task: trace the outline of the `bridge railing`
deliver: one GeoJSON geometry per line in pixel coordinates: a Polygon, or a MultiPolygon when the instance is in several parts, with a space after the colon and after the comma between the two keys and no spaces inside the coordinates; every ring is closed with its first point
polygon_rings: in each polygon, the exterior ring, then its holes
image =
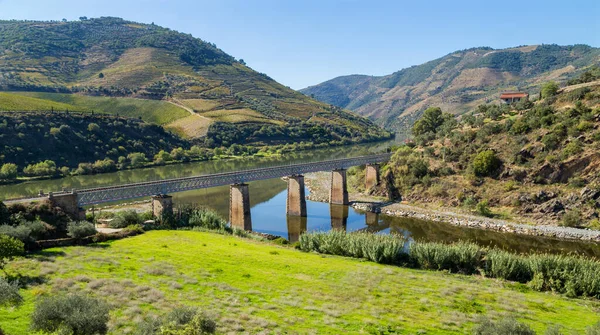
{"type": "Polygon", "coordinates": [[[383,162],[389,160],[391,153],[380,154],[316,162],[294,164],[244,170],[239,171],[170,179],[129,184],[85,189],[77,191],[80,206],[124,200],[159,194],[166,194],[185,191],[247,182],[315,172],[342,169],[365,164],[383,162]]]}

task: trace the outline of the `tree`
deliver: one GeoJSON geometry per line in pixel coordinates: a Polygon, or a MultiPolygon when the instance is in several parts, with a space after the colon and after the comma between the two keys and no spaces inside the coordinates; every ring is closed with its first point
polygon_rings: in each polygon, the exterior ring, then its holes
{"type": "Polygon", "coordinates": [[[438,107],[431,107],[424,111],[422,116],[414,125],[412,129],[412,133],[416,136],[424,134],[428,132],[436,133],[436,128],[443,123],[442,110],[438,107]]]}
{"type": "Polygon", "coordinates": [[[88,127],[87,128],[89,132],[94,132],[94,133],[99,131],[100,130],[100,126],[98,124],[94,123],[89,123],[88,127]]]}
{"type": "Polygon", "coordinates": [[[104,74],[102,73],[103,72],[99,73],[98,77],[101,79],[104,78],[104,74]]]}
{"type": "Polygon", "coordinates": [[[21,256],[24,252],[24,243],[14,238],[4,234],[0,234],[0,270],[4,270],[5,265],[16,256],[21,256]]]}
{"type": "Polygon", "coordinates": [[[498,158],[493,150],[484,150],[476,155],[473,160],[471,165],[474,173],[477,176],[483,177],[484,176],[490,176],[496,172],[500,167],[502,165],[502,161],[498,158]]]}
{"type": "Polygon", "coordinates": [[[10,163],[5,163],[7,164],[3,164],[0,168],[0,179],[5,179],[9,180],[18,178],[17,177],[18,169],[16,164],[10,163]]]}
{"type": "Polygon", "coordinates": [[[541,90],[541,94],[542,98],[547,98],[556,95],[558,91],[559,87],[557,83],[553,81],[550,81],[543,84],[541,90]]]}
{"type": "Polygon", "coordinates": [[[144,153],[132,153],[127,156],[127,158],[130,160],[132,168],[133,167],[137,167],[141,166],[147,161],[146,157],[144,153]]]}

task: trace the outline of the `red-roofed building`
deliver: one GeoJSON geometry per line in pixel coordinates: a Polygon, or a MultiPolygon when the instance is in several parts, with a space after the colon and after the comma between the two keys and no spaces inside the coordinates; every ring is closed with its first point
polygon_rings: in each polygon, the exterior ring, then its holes
{"type": "Polygon", "coordinates": [[[523,99],[527,99],[529,96],[529,94],[521,92],[507,92],[501,94],[500,99],[506,103],[510,103],[517,102],[523,99]]]}

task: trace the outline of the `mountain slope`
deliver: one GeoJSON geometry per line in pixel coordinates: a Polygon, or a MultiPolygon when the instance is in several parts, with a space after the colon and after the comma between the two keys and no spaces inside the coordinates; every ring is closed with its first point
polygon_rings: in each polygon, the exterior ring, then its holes
{"type": "MultiPolygon", "coordinates": [[[[127,109],[128,116],[139,117],[146,121],[169,120],[164,126],[198,142],[203,135],[206,146],[223,145],[228,146],[234,143],[274,144],[299,141],[338,144],[382,139],[390,136],[369,121],[335,107],[311,99],[276,82],[264,74],[258,73],[211,44],[191,36],[154,25],[142,24],[111,17],[102,18],[70,22],[0,21],[0,91],[28,91],[28,97],[46,100],[46,106],[59,108],[64,101],[80,101],[74,108],[78,111],[125,115],[118,103],[95,103],[89,99],[74,98],[69,100],[58,94],[163,100],[170,102],[178,108],[165,108],[164,115],[147,118],[141,107],[138,114],[127,109]],[[298,130],[315,128],[314,132],[295,133],[283,139],[279,134],[286,128],[298,130]],[[226,128],[231,133],[212,138],[210,134],[215,134],[226,128]],[[245,133],[245,138],[241,139],[238,133],[245,133]],[[199,115],[190,119],[190,113],[199,115]],[[184,118],[192,120],[189,125],[184,118]]],[[[0,111],[9,109],[7,99],[0,99],[0,111]]]]}
{"type": "Polygon", "coordinates": [[[487,104],[479,106],[474,113],[468,113],[457,119],[434,107],[425,112],[419,124],[427,127],[415,126],[415,140],[397,150],[390,161],[385,181],[394,185],[402,199],[409,202],[448,207],[458,210],[474,211],[487,216],[510,217],[540,224],[560,224],[600,229],[600,174],[600,159],[600,80],[567,87],[555,95],[549,95],[538,101],[508,105],[487,104]]]}
{"type": "Polygon", "coordinates": [[[501,90],[525,90],[531,94],[539,92],[540,83],[549,80],[562,81],[576,75],[591,65],[600,64],[600,49],[582,45],[567,46],[549,45],[539,45],[497,50],[485,47],[458,51],[418,66],[410,67],[386,76],[378,77],[355,75],[340,77],[301,90],[301,92],[327,103],[350,109],[375,121],[379,124],[406,135],[406,131],[428,106],[438,106],[448,112],[459,114],[472,109],[478,105],[497,100],[501,90]]]}

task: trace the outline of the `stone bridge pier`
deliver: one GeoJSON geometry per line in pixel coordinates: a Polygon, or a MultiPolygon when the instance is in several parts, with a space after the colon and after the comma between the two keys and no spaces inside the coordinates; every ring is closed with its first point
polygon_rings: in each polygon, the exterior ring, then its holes
{"type": "Polygon", "coordinates": [[[331,179],[330,198],[330,204],[346,205],[349,203],[347,187],[346,169],[338,169],[332,171],[331,179]]]}
{"type": "Polygon", "coordinates": [[[287,216],[292,216],[307,217],[306,203],[305,190],[304,175],[294,175],[288,177],[286,211],[287,216]]]}
{"type": "Polygon", "coordinates": [[[85,220],[86,216],[85,209],[81,208],[78,201],[78,196],[75,190],[70,193],[54,195],[52,192],[49,193],[48,198],[51,203],[53,207],[59,207],[68,215],[75,220],[85,220]]]}
{"type": "Polygon", "coordinates": [[[173,215],[173,203],[172,196],[164,194],[158,194],[160,195],[155,195],[151,197],[152,203],[152,210],[154,218],[160,218],[164,215],[173,215]]]}
{"type": "Polygon", "coordinates": [[[379,185],[380,181],[379,164],[367,164],[366,166],[365,177],[365,191],[368,192],[372,188],[378,185],[379,185]]]}
{"type": "Polygon", "coordinates": [[[229,220],[232,227],[248,231],[252,231],[252,225],[250,209],[249,189],[248,184],[242,183],[237,184],[230,185],[230,211],[229,220]]]}
{"type": "Polygon", "coordinates": [[[331,225],[332,229],[337,230],[346,231],[347,227],[347,222],[349,210],[347,205],[330,204],[330,209],[331,225]]]}

